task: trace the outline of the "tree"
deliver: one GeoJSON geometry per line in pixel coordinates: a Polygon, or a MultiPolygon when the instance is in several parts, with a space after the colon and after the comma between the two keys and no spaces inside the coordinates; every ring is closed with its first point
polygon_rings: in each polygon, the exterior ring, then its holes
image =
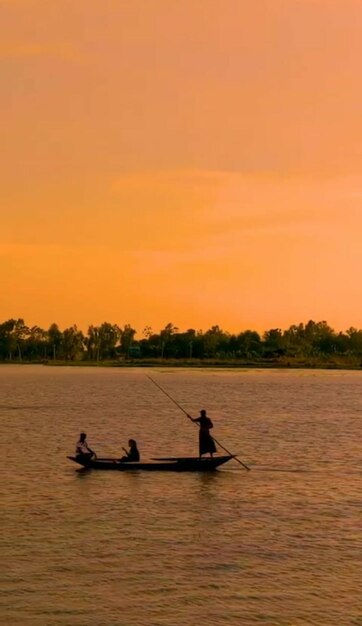
{"type": "Polygon", "coordinates": [[[8,358],[11,362],[13,352],[16,348],[16,341],[13,332],[16,323],[16,319],[10,319],[0,324],[0,346],[2,358],[8,358]]]}
{"type": "Polygon", "coordinates": [[[89,326],[87,335],[84,339],[84,344],[87,350],[87,356],[92,360],[97,360],[110,358],[114,358],[116,355],[116,347],[121,335],[121,331],[118,325],[104,322],[99,326],[89,326]]]}
{"type": "Polygon", "coordinates": [[[283,335],[282,330],[278,328],[274,329],[271,329],[265,332],[263,337],[264,343],[264,352],[266,356],[279,355],[279,356],[285,353],[285,347],[283,335]]]}
{"type": "Polygon", "coordinates": [[[194,329],[188,329],[183,335],[186,345],[188,350],[186,351],[188,352],[187,356],[191,359],[193,355],[193,350],[195,345],[196,339],[196,330],[194,329]]]}
{"type": "Polygon", "coordinates": [[[166,347],[170,342],[174,334],[177,332],[178,328],[171,323],[168,323],[163,330],[161,330],[160,334],[161,354],[161,358],[165,357],[164,356],[165,351],[166,347]]]}
{"type": "Polygon", "coordinates": [[[24,343],[26,339],[29,334],[29,328],[25,324],[23,319],[20,318],[15,321],[11,334],[14,339],[15,345],[18,352],[18,357],[19,361],[22,361],[22,350],[24,343]]]}
{"type": "Polygon", "coordinates": [[[300,323],[299,325],[293,325],[288,328],[283,334],[284,344],[285,348],[290,355],[294,356],[298,354],[305,355],[310,354],[311,351],[311,347],[306,338],[305,333],[304,324],[300,323]]]}
{"type": "Polygon", "coordinates": [[[310,320],[305,327],[305,337],[312,347],[312,352],[315,353],[321,352],[330,353],[335,351],[335,338],[336,336],[334,330],[328,325],[326,321],[316,322],[310,320]]]}
{"type": "Polygon", "coordinates": [[[100,355],[102,359],[107,358],[111,358],[115,356],[115,348],[119,340],[121,335],[121,331],[118,325],[105,322],[101,324],[98,330],[99,334],[99,349],[100,355]]]}
{"type": "Polygon", "coordinates": [[[53,360],[56,360],[58,354],[61,346],[62,340],[62,333],[56,323],[52,323],[47,332],[48,336],[48,343],[52,353],[53,360]]]}
{"type": "Polygon", "coordinates": [[[26,358],[30,360],[34,359],[44,359],[47,357],[48,337],[48,333],[43,329],[38,326],[34,326],[29,329],[29,333],[24,346],[24,351],[26,358]]]}
{"type": "Polygon", "coordinates": [[[122,330],[121,331],[121,349],[123,353],[129,356],[130,350],[132,346],[134,339],[134,337],[137,331],[136,330],[132,328],[130,324],[126,324],[122,330]]]}
{"type": "Polygon", "coordinates": [[[178,358],[192,358],[196,341],[196,331],[193,329],[189,329],[185,332],[181,333],[174,332],[172,335],[171,341],[168,345],[168,354],[173,357],[178,358]]]}
{"type": "Polygon", "coordinates": [[[348,348],[351,353],[359,356],[362,355],[362,330],[358,330],[354,327],[350,327],[346,332],[346,336],[348,341],[348,348]]]}
{"type": "Polygon", "coordinates": [[[215,356],[218,350],[222,345],[227,343],[230,335],[222,331],[218,325],[213,325],[210,329],[206,331],[203,337],[205,356],[215,356]]]}
{"type": "Polygon", "coordinates": [[[100,356],[100,347],[99,328],[95,326],[91,325],[88,329],[87,335],[84,340],[85,345],[87,350],[87,354],[91,360],[99,360],[100,356]]]}
{"type": "Polygon", "coordinates": [[[238,335],[236,343],[238,354],[245,357],[249,358],[257,354],[258,355],[260,354],[262,349],[261,338],[259,334],[255,331],[247,330],[238,335]]]}
{"type": "Polygon", "coordinates": [[[63,331],[63,337],[62,346],[64,358],[67,360],[74,360],[80,357],[83,351],[84,343],[83,345],[84,337],[82,332],[78,330],[77,326],[73,325],[63,331]]]}
{"type": "Polygon", "coordinates": [[[143,329],[142,333],[146,339],[150,339],[150,337],[154,334],[152,329],[151,326],[147,326],[143,329]]]}

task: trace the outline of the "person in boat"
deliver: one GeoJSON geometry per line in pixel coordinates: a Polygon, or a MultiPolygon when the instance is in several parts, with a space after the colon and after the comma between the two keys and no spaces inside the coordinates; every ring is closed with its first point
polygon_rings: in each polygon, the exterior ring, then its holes
{"type": "Polygon", "coordinates": [[[210,430],[213,428],[213,424],[211,420],[207,415],[205,410],[201,410],[199,418],[192,418],[189,414],[188,416],[190,420],[199,424],[199,457],[201,458],[203,454],[209,453],[211,458],[213,457],[213,453],[217,451],[214,440],[210,434],[210,430]]]}
{"type": "Polygon", "coordinates": [[[140,456],[136,441],[133,439],[129,439],[128,443],[129,447],[129,450],[123,448],[125,455],[119,460],[122,462],[139,462],[140,460],[140,456]]]}
{"type": "Polygon", "coordinates": [[[96,455],[94,451],[89,448],[91,447],[89,447],[86,439],[87,437],[86,433],[82,432],[83,433],[80,433],[79,439],[76,445],[76,448],[75,453],[77,457],[82,457],[85,459],[89,459],[96,458],[96,455]]]}

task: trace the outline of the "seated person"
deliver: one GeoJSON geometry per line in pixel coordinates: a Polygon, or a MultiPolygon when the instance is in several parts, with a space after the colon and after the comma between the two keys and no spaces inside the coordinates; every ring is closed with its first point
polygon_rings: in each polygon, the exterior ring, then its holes
{"type": "Polygon", "coordinates": [[[87,433],[82,432],[76,445],[76,449],[75,452],[76,456],[85,458],[89,459],[96,458],[96,456],[95,452],[90,449],[86,440],[87,435],[85,434],[87,433]]]}
{"type": "Polygon", "coordinates": [[[123,450],[125,451],[126,455],[121,458],[120,461],[123,462],[139,462],[140,460],[140,455],[138,450],[136,441],[134,439],[130,439],[128,442],[129,448],[128,452],[124,447],[123,450]]]}

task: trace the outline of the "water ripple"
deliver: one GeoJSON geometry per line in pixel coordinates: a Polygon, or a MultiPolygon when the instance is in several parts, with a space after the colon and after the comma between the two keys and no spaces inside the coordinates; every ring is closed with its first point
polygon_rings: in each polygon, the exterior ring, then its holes
{"type": "Polygon", "coordinates": [[[143,372],[123,370],[0,366],[0,406],[2,477],[0,488],[2,515],[0,590],[0,624],[16,626],[193,626],[362,626],[362,608],[360,598],[361,544],[360,500],[362,465],[360,426],[362,375],[354,372],[158,371],[151,373],[192,415],[205,406],[215,422],[215,436],[229,448],[244,452],[239,457],[253,469],[250,473],[233,463],[213,475],[129,474],[86,472],[72,467],[66,458],[82,428],[88,432],[90,443],[102,456],[116,455],[131,435],[138,440],[143,457],[196,454],[197,434],[182,414],[147,379],[143,372]]]}

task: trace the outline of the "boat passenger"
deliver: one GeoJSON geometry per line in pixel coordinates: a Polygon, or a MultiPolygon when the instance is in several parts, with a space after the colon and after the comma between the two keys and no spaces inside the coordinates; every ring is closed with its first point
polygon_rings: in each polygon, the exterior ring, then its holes
{"type": "Polygon", "coordinates": [[[126,454],[119,460],[122,462],[139,462],[140,460],[140,456],[136,441],[133,439],[129,439],[128,443],[129,447],[129,450],[128,450],[124,448],[123,449],[126,454]]]}
{"type": "Polygon", "coordinates": [[[192,418],[189,414],[188,416],[190,420],[199,424],[199,458],[201,458],[203,454],[209,453],[211,458],[213,457],[213,453],[217,451],[214,440],[211,435],[209,431],[213,428],[213,424],[211,420],[207,415],[205,410],[201,410],[199,418],[192,418]]]}
{"type": "Polygon", "coordinates": [[[85,434],[87,433],[82,432],[76,445],[76,448],[75,453],[77,457],[82,457],[88,459],[96,458],[96,455],[94,451],[90,449],[86,440],[87,435],[85,434]]]}

